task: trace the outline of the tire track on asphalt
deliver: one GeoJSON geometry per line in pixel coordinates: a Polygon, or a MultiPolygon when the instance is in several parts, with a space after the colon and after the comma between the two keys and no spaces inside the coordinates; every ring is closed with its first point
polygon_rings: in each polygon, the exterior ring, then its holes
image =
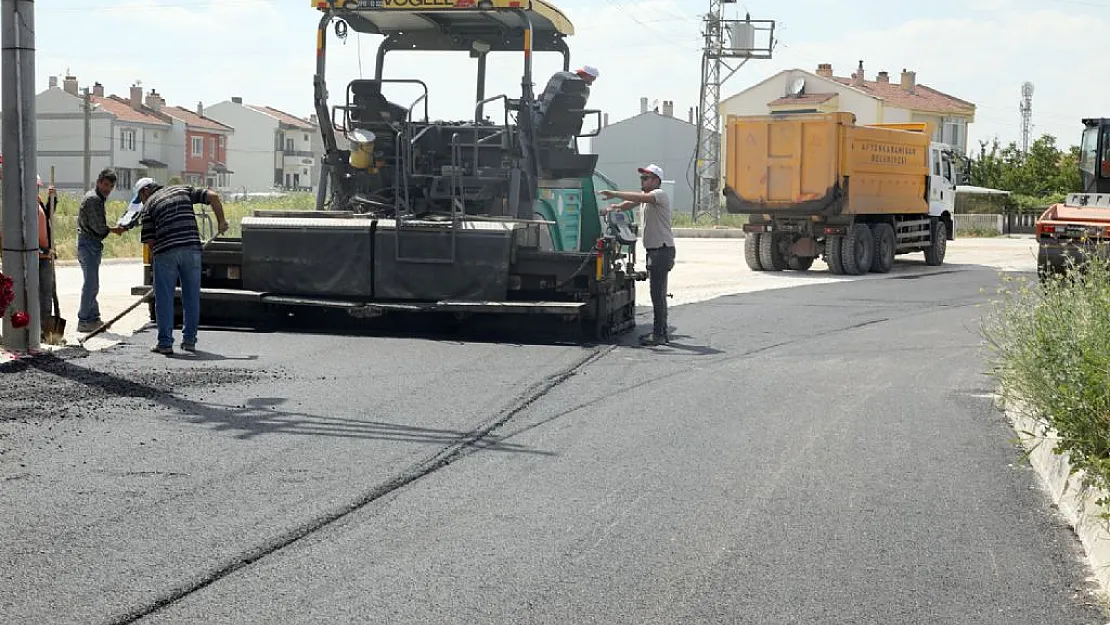
{"type": "Polygon", "coordinates": [[[847,326],[758,347],[741,353],[715,357],[703,360],[699,366],[691,369],[684,369],[653,377],[581,403],[536,422],[504,434],[499,440],[505,441],[534,430],[584,409],[592,407],[604,401],[625,395],[658,382],[693,374],[703,374],[705,370],[744,360],[769,351],[835,335],[882,323],[911,319],[953,309],[973,307],[976,303],[960,304],[951,304],[939,303],[923,311],[918,309],[908,314],[878,318],[851,324],[847,326]]]}
{"type": "Polygon", "coordinates": [[[474,453],[483,450],[482,441],[526,409],[587,367],[616,349],[616,344],[593,347],[589,353],[568,366],[544,378],[521,393],[501,411],[480,424],[457,441],[422,461],[415,463],[392,479],[373,488],[352,502],[293,529],[219,566],[200,579],[173,589],[146,605],[139,606],[107,621],[107,625],[129,625],[172,605],[244,568],[251,566],[266,557],[280,551],[383,498],[474,453]]]}

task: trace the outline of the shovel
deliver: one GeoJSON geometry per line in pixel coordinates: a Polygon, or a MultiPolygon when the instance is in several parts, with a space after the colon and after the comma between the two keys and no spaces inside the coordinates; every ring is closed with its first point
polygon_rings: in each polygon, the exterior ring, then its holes
{"type": "Polygon", "coordinates": [[[113,324],[131,312],[139,306],[147,302],[153,296],[154,290],[152,286],[141,298],[111,319],[104,323],[99,327],[83,337],[78,339],[78,344],[83,348],[85,342],[107,330],[113,324]]]}
{"type": "MultiPolygon", "coordinates": [[[[59,300],[57,292],[57,284],[55,266],[55,261],[52,254],[50,264],[53,314],[43,320],[43,336],[46,343],[52,345],[60,345],[64,344],[66,321],[61,315],[59,300]]],[[[52,206],[51,199],[48,195],[46,207],[49,211],[47,215],[47,232],[51,250],[53,250],[54,244],[52,229],[56,207],[56,195],[52,206]]],[[[51,165],[50,182],[50,189],[54,184],[54,167],[51,165]]]]}
{"type": "Polygon", "coordinates": [[[44,339],[47,344],[54,345],[61,345],[65,343],[64,338],[67,321],[62,317],[57,292],[55,267],[53,258],[51,259],[50,268],[52,276],[52,294],[53,310],[54,314],[44,319],[43,324],[44,339]]]}
{"type": "MultiPolygon", "coordinates": [[[[83,337],[78,339],[78,344],[83,348],[85,342],[107,330],[113,324],[134,310],[139,306],[149,301],[155,295],[153,286],[137,300],[120,313],[103,324],[99,327],[83,337]]],[[[202,250],[206,249],[219,235],[214,235],[202,244],[202,250]]]]}

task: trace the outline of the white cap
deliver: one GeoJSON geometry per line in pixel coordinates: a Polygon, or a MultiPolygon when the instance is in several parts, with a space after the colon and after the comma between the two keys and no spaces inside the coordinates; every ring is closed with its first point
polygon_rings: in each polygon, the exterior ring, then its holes
{"type": "Polygon", "coordinates": [[[644,167],[638,168],[638,172],[642,173],[646,173],[654,175],[662,181],[664,176],[662,168],[655,164],[651,164],[644,167]]]}
{"type": "Polygon", "coordinates": [[[134,195],[131,201],[132,204],[142,203],[139,197],[139,191],[156,182],[152,177],[145,177],[138,180],[133,186],[133,191],[134,195]]]}
{"type": "Polygon", "coordinates": [[[583,73],[588,75],[595,79],[599,78],[599,72],[597,68],[588,65],[584,65],[575,72],[583,75],[583,73]]]}

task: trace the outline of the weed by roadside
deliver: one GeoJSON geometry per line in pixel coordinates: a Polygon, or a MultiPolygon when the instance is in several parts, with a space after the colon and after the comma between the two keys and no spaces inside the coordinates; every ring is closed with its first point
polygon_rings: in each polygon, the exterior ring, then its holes
{"type": "MultiPolygon", "coordinates": [[[[314,195],[307,193],[291,193],[281,197],[256,198],[231,201],[224,199],[224,209],[230,228],[227,236],[238,236],[241,219],[256,210],[305,210],[314,208],[314,195]]],[[[55,221],[55,237],[58,260],[72,260],[76,258],[77,217],[81,196],[60,193],[55,221]]],[[[105,241],[104,258],[139,258],[142,254],[142,246],[139,240],[141,231],[137,227],[119,236],[110,234],[105,241]]],[[[107,202],[106,211],[108,224],[113,225],[127,208],[127,202],[115,200],[107,202]]],[[[197,210],[207,209],[211,216],[211,210],[198,205],[197,210]]],[[[203,237],[205,224],[200,222],[203,237]]]]}
{"type": "Polygon", "coordinates": [[[1054,454],[1068,454],[1074,469],[1082,472],[1082,483],[1110,492],[1110,262],[1093,256],[1079,269],[1073,265],[1066,273],[1045,280],[1006,278],[993,308],[984,319],[983,334],[992,351],[991,373],[1000,384],[1002,398],[1011,406],[1024,406],[1041,431],[1028,433],[1041,439],[1054,430],[1054,454]]]}
{"type": "Polygon", "coordinates": [[[672,227],[677,228],[713,228],[717,227],[736,228],[741,228],[748,220],[748,215],[735,215],[722,212],[718,221],[715,223],[711,216],[700,217],[696,222],[693,220],[690,213],[679,213],[675,212],[672,218],[672,227]]]}
{"type": "Polygon", "coordinates": [[[1001,234],[997,229],[991,228],[958,228],[956,234],[958,238],[964,237],[971,238],[991,238],[1000,236],[1001,234]]]}

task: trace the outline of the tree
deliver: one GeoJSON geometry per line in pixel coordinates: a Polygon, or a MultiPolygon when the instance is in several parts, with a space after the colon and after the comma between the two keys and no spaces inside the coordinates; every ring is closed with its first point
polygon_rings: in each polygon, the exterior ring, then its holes
{"type": "Polygon", "coordinates": [[[1030,147],[1028,153],[1023,153],[1014,141],[1003,147],[996,136],[989,144],[981,140],[979,155],[968,160],[969,184],[1009,191],[1016,195],[1043,198],[1077,190],[1079,186],[1078,159],[1079,147],[1074,145],[1064,152],[1058,147],[1054,136],[1046,134],[1035,140],[1030,147]]]}

